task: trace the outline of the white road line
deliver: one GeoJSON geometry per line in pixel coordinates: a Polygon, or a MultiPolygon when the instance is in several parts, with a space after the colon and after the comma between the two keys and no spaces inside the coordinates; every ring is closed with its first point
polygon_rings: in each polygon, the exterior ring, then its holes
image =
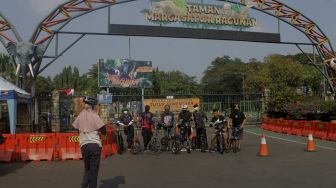
{"type": "MultiPolygon", "coordinates": [[[[308,143],[304,143],[292,140],[282,138],[268,135],[266,136],[268,137],[284,141],[296,143],[304,145],[305,145],[308,143]]],[[[316,147],[318,147],[331,150],[336,151],[336,148],[333,148],[319,145],[315,144],[316,147]]],[[[253,132],[248,130],[244,130],[244,132],[248,132],[248,133],[260,136],[261,134],[253,132]]]]}

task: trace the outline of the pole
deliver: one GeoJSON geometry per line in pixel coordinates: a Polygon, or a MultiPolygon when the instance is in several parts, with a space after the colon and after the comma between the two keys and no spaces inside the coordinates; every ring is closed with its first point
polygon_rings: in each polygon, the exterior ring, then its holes
{"type": "Polygon", "coordinates": [[[141,101],[142,105],[142,112],[146,111],[145,110],[144,99],[144,89],[142,86],[141,91],[141,99],[142,103],[141,101]]]}
{"type": "Polygon", "coordinates": [[[108,20],[107,29],[109,33],[109,29],[111,22],[111,15],[110,17],[111,12],[111,8],[109,5],[108,10],[108,20]]]}
{"type": "MultiPolygon", "coordinates": [[[[108,110],[107,108],[108,112],[108,119],[110,119],[111,113],[110,115],[111,105],[113,104],[108,104],[108,110]]],[[[110,92],[110,88],[107,88],[107,93],[109,96],[110,92]]]]}
{"type": "Polygon", "coordinates": [[[278,19],[278,33],[280,33],[280,19],[278,19]]]}
{"type": "Polygon", "coordinates": [[[129,37],[128,45],[129,44],[128,46],[129,48],[129,59],[131,59],[131,38],[129,37]]]}

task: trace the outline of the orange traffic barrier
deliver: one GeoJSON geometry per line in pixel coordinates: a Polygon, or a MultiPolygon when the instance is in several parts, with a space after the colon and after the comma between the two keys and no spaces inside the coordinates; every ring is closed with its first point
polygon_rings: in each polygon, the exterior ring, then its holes
{"type": "Polygon", "coordinates": [[[316,122],[315,127],[315,137],[321,139],[326,140],[327,138],[328,132],[331,131],[327,125],[326,123],[318,122],[316,122]]]}
{"type": "Polygon", "coordinates": [[[111,140],[112,134],[110,130],[109,129],[106,133],[106,135],[100,135],[101,140],[102,144],[102,148],[101,157],[103,159],[113,154],[112,147],[112,146],[109,142],[110,138],[111,140]]]}
{"type": "Polygon", "coordinates": [[[56,141],[55,134],[51,133],[49,134],[17,134],[16,137],[18,144],[18,152],[20,156],[21,161],[27,161],[31,160],[36,161],[45,160],[52,161],[54,158],[54,154],[56,141]]]}
{"type": "Polygon", "coordinates": [[[269,155],[268,151],[268,147],[266,141],[266,139],[264,135],[261,136],[261,141],[259,153],[259,156],[264,157],[265,157],[269,155]]]}
{"type": "Polygon", "coordinates": [[[270,118],[264,117],[263,119],[261,128],[265,130],[270,130],[270,118]]]}
{"type": "Polygon", "coordinates": [[[4,134],[2,135],[5,139],[4,143],[0,145],[0,161],[10,162],[14,160],[15,160],[16,156],[15,155],[17,141],[15,135],[11,134],[4,134]]]}
{"type": "Polygon", "coordinates": [[[291,134],[291,130],[293,121],[291,120],[284,120],[282,121],[283,123],[282,133],[289,134],[287,135],[291,134]]]}
{"type": "Polygon", "coordinates": [[[312,134],[309,134],[308,137],[308,139],[306,151],[310,152],[314,152],[315,150],[314,141],[313,143],[313,138],[312,134]]]}
{"type": "Polygon", "coordinates": [[[328,127],[328,131],[327,140],[329,140],[336,141],[336,123],[326,123],[327,127],[328,127]]]}
{"type": "Polygon", "coordinates": [[[302,136],[303,124],[304,123],[300,123],[303,121],[299,121],[295,120],[292,122],[292,127],[290,133],[291,134],[293,135],[302,136]]]}
{"type": "Polygon", "coordinates": [[[310,134],[315,135],[315,126],[316,122],[308,121],[302,121],[301,123],[303,124],[302,135],[306,137],[310,134]]]}
{"type": "Polygon", "coordinates": [[[82,157],[79,141],[79,137],[78,133],[59,133],[58,135],[57,133],[58,147],[58,152],[59,156],[58,157],[62,160],[72,159],[77,160],[81,159],[82,157]]]}

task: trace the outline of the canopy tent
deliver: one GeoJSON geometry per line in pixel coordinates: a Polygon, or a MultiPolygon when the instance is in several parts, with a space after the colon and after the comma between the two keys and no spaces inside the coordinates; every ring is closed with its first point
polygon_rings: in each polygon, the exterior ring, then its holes
{"type": "Polygon", "coordinates": [[[0,101],[2,100],[6,100],[8,105],[9,118],[10,126],[10,132],[11,134],[15,134],[16,130],[17,118],[17,103],[26,103],[30,104],[31,96],[31,94],[30,94],[16,86],[12,84],[6,80],[4,78],[0,77],[0,101]]]}

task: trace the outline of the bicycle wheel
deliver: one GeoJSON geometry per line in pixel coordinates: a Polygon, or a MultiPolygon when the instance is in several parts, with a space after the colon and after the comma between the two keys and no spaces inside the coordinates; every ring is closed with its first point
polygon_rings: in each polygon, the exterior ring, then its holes
{"type": "Polygon", "coordinates": [[[141,150],[140,143],[139,141],[134,141],[131,147],[131,150],[132,154],[136,155],[136,154],[140,153],[141,150]]]}
{"type": "Polygon", "coordinates": [[[186,141],[186,149],[188,154],[192,153],[191,152],[191,143],[189,139],[186,141]]]}
{"type": "Polygon", "coordinates": [[[233,152],[236,153],[238,152],[237,141],[238,140],[234,140],[233,145],[233,152]]]}
{"type": "Polygon", "coordinates": [[[204,134],[202,134],[201,139],[201,152],[206,152],[207,148],[207,143],[206,138],[204,134]]]}
{"type": "Polygon", "coordinates": [[[152,139],[148,145],[148,150],[151,151],[152,154],[156,154],[160,152],[161,148],[161,143],[156,139],[152,139]]]}
{"type": "Polygon", "coordinates": [[[224,138],[222,134],[221,134],[219,138],[219,144],[220,148],[219,146],[220,150],[219,148],[219,153],[222,154],[224,153],[224,138]]]}
{"type": "Polygon", "coordinates": [[[166,136],[162,138],[161,139],[161,148],[163,151],[167,151],[169,147],[169,140],[167,136],[166,136]]]}
{"type": "Polygon", "coordinates": [[[123,153],[124,149],[123,137],[120,135],[118,135],[118,153],[121,155],[123,153]]]}
{"type": "Polygon", "coordinates": [[[174,139],[172,143],[172,152],[173,154],[177,154],[180,153],[181,149],[181,144],[179,140],[178,139],[174,139]]]}

